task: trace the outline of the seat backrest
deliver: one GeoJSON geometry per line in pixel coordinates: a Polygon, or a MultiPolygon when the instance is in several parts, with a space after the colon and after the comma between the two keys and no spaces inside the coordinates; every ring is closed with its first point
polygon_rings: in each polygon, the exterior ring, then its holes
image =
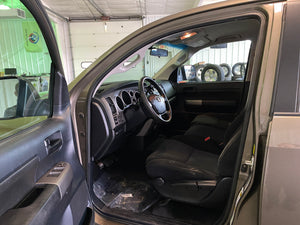
{"type": "Polygon", "coordinates": [[[245,111],[246,110],[242,110],[234,119],[227,128],[224,134],[224,144],[226,145],[227,143],[240,127],[241,126],[244,119],[245,111]]]}
{"type": "Polygon", "coordinates": [[[218,159],[218,163],[217,167],[218,175],[221,177],[232,177],[233,175],[234,170],[236,162],[238,150],[239,150],[239,146],[241,137],[242,126],[239,126],[233,136],[229,139],[218,159]]]}

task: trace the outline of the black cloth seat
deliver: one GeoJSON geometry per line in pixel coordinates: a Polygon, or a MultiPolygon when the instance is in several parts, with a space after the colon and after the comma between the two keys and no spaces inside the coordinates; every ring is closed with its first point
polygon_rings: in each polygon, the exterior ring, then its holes
{"type": "Polygon", "coordinates": [[[169,181],[183,180],[212,179],[217,179],[217,167],[218,155],[206,152],[202,152],[197,150],[190,146],[175,140],[168,140],[168,139],[163,142],[155,152],[148,157],[146,162],[148,174],[152,177],[162,177],[169,181]]]}
{"type": "Polygon", "coordinates": [[[241,125],[243,121],[244,117],[244,110],[242,110],[234,119],[233,121],[229,123],[227,129],[217,128],[216,126],[212,126],[194,123],[192,123],[192,126],[186,131],[184,135],[173,136],[173,139],[177,140],[193,147],[200,150],[205,151],[212,152],[210,153],[220,154],[222,150],[227,143],[241,125]]]}
{"type": "Polygon", "coordinates": [[[207,152],[219,155],[224,147],[222,140],[218,141],[211,139],[207,139],[204,137],[193,135],[178,135],[171,138],[173,140],[175,140],[181,143],[183,143],[196,149],[207,152]]]}
{"type": "Polygon", "coordinates": [[[231,122],[229,121],[223,120],[218,118],[205,115],[199,115],[195,117],[191,124],[191,126],[185,133],[185,135],[189,135],[196,136],[206,137],[210,136],[211,137],[218,142],[221,142],[229,138],[228,137],[228,136],[232,136],[235,130],[239,127],[243,120],[244,116],[244,109],[237,114],[237,115],[231,122]]]}
{"type": "Polygon", "coordinates": [[[193,120],[191,124],[194,125],[204,125],[221,129],[225,130],[229,125],[231,121],[229,120],[222,119],[215,117],[203,114],[199,114],[201,115],[197,115],[193,120]]]}
{"type": "Polygon", "coordinates": [[[209,138],[215,142],[220,144],[220,143],[224,142],[224,136],[226,132],[226,129],[222,129],[209,126],[205,125],[200,125],[200,124],[198,125],[193,125],[185,132],[183,136],[189,136],[191,137],[187,139],[192,139],[193,137],[197,140],[202,141],[209,137],[209,138]]]}
{"type": "Polygon", "coordinates": [[[238,128],[228,142],[220,154],[214,154],[193,147],[177,140],[168,139],[162,142],[158,147],[146,160],[146,170],[149,176],[153,179],[153,183],[156,189],[161,195],[174,200],[210,207],[214,207],[219,204],[224,203],[229,194],[240,140],[241,128],[238,128]]]}

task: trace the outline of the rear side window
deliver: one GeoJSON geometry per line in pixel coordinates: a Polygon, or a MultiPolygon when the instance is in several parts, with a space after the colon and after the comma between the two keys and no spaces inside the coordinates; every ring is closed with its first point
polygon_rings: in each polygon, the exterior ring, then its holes
{"type": "Polygon", "coordinates": [[[37,23],[31,14],[20,1],[4,1],[0,11],[0,95],[0,139],[15,133],[20,130],[46,119],[50,114],[50,102],[49,95],[50,81],[51,59],[45,41],[37,23]]]}
{"type": "Polygon", "coordinates": [[[248,58],[251,44],[251,41],[247,40],[244,41],[232,42],[220,44],[208,47],[200,50],[195,53],[183,66],[179,68],[177,78],[177,83],[198,82],[202,83],[207,82],[220,82],[243,81],[245,77],[248,62],[248,58]]]}

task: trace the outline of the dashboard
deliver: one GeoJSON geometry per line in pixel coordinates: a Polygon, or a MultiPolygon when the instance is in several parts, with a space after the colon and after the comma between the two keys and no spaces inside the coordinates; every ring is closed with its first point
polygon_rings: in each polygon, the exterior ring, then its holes
{"type": "MultiPolygon", "coordinates": [[[[147,120],[148,118],[144,111],[140,101],[140,94],[138,88],[138,81],[127,81],[125,82],[118,82],[102,85],[97,91],[92,100],[91,113],[91,147],[94,158],[99,159],[106,155],[115,151],[121,147],[129,137],[136,135],[141,129],[147,120]]],[[[175,91],[169,81],[161,81],[159,83],[165,91],[169,99],[175,96],[175,91]]]]}

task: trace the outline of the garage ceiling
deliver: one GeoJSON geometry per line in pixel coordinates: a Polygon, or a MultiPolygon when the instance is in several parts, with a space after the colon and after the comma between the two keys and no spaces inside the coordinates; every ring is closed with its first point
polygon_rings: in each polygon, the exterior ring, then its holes
{"type": "Polygon", "coordinates": [[[104,19],[108,19],[108,17],[112,19],[139,19],[143,16],[150,15],[166,15],[175,13],[202,5],[216,2],[221,0],[152,0],[41,0],[47,9],[58,16],[62,17],[68,20],[87,20],[104,19]]]}

